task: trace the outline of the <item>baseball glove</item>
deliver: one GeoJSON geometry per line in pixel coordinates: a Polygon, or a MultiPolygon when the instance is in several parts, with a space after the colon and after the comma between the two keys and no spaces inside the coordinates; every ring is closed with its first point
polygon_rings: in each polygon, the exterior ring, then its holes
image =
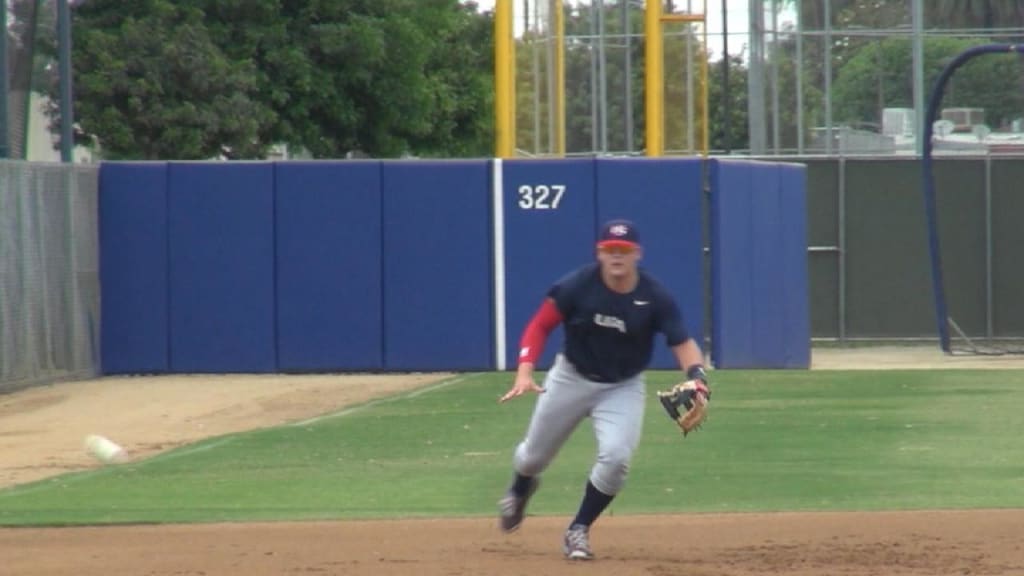
{"type": "Polygon", "coordinates": [[[659,400],[668,414],[680,427],[684,436],[696,430],[704,423],[707,418],[710,390],[702,380],[692,379],[674,385],[670,389],[663,391],[658,391],[659,400]]]}

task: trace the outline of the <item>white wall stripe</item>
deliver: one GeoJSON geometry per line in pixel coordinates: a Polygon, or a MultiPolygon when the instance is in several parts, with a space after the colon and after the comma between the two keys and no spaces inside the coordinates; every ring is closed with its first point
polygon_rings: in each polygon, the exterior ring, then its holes
{"type": "Polygon", "coordinates": [[[496,370],[506,370],[506,335],[505,282],[504,214],[503,209],[504,197],[503,174],[503,159],[494,159],[492,165],[492,194],[493,210],[494,280],[495,356],[496,370]]]}

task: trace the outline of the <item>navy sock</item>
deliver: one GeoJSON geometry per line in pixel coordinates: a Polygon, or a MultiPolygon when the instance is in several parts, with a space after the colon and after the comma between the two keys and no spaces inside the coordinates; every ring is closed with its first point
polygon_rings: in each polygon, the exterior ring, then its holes
{"type": "Polygon", "coordinates": [[[589,481],[587,483],[584,497],[578,512],[571,525],[579,525],[590,526],[607,507],[613,499],[615,495],[607,495],[600,491],[589,481]]]}
{"type": "Polygon", "coordinates": [[[518,497],[524,497],[528,494],[533,478],[528,476],[524,476],[516,472],[512,487],[513,493],[518,497]]]}

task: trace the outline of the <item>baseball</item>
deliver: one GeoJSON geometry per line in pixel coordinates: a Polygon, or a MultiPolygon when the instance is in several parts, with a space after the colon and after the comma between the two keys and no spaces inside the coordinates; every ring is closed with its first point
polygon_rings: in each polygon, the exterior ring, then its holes
{"type": "Polygon", "coordinates": [[[84,442],[86,451],[103,463],[108,464],[122,462],[127,459],[127,454],[123,448],[106,437],[98,435],[88,435],[84,442]]]}

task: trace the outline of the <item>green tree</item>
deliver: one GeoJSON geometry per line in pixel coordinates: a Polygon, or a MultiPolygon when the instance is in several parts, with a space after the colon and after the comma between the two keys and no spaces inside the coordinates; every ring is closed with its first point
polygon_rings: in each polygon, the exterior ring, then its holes
{"type": "MultiPolygon", "coordinates": [[[[833,32],[831,51],[834,76],[861,48],[878,42],[878,37],[865,34],[866,29],[908,29],[912,22],[912,0],[828,0],[833,32]]],[[[922,0],[926,28],[1024,28],[1024,0],[922,0]]],[[[800,17],[804,30],[820,30],[825,28],[825,2],[782,0],[778,6],[788,8],[800,7],[800,17]]],[[[805,43],[805,59],[811,79],[817,86],[822,86],[823,74],[821,63],[824,57],[824,44],[813,38],[806,38],[805,43]]]]}
{"type": "MultiPolygon", "coordinates": [[[[880,124],[882,111],[885,107],[913,107],[913,80],[907,72],[912,66],[911,40],[904,38],[894,38],[864,46],[839,73],[834,88],[834,113],[838,122],[880,124]]],[[[955,74],[943,100],[944,107],[973,107],[986,109],[986,124],[999,127],[1019,117],[1024,109],[1024,96],[1020,90],[1021,64],[1018,55],[992,55],[970,61],[955,74]]],[[[927,85],[932,85],[946,63],[968,47],[989,42],[983,39],[927,38],[924,45],[924,72],[927,85]]]]}
{"type": "MultiPolygon", "coordinates": [[[[793,8],[799,5],[801,22],[806,30],[820,30],[825,28],[825,7],[828,2],[833,29],[842,29],[852,26],[867,28],[893,28],[911,23],[912,0],[839,0],[809,1],[783,0],[778,3],[780,8],[793,8]]],[[[1019,28],[1024,25],[1024,0],[922,0],[926,28],[1019,28]]]]}
{"type": "MultiPolygon", "coordinates": [[[[641,5],[630,5],[627,12],[629,30],[638,35],[631,40],[628,54],[620,36],[623,32],[622,7],[606,2],[603,15],[605,36],[604,92],[606,120],[600,117],[601,76],[594,69],[600,54],[600,38],[595,37],[594,10],[590,7],[565,12],[567,42],[565,64],[567,151],[572,152],[594,152],[598,128],[606,125],[608,130],[606,137],[609,151],[639,151],[645,147],[645,43],[640,35],[644,15],[641,5]],[[627,108],[631,104],[633,150],[629,150],[626,128],[627,108]],[[631,64],[627,74],[625,63],[626,56],[631,64]]],[[[706,56],[705,47],[690,26],[667,26],[664,47],[665,125],[664,130],[666,150],[698,150],[701,144],[700,135],[703,127],[700,83],[700,64],[706,56]],[[691,125],[687,103],[691,90],[694,98],[693,121],[691,125]],[[692,65],[693,83],[687,80],[687,64],[692,65]],[[691,129],[694,140],[691,147],[691,129]]],[[[672,10],[670,1],[665,10],[672,10]]]]}
{"type": "Polygon", "coordinates": [[[826,2],[831,21],[830,23],[834,28],[840,14],[859,0],[827,0],[811,1],[783,0],[777,4],[780,9],[790,7],[799,6],[800,10],[799,16],[805,30],[820,30],[826,28],[826,6],[826,2]]]}
{"type": "Polygon", "coordinates": [[[376,157],[411,155],[484,155],[490,150],[492,56],[489,41],[489,16],[455,0],[232,0],[144,0],[127,4],[110,0],[89,0],[73,10],[76,114],[82,138],[100,140],[105,156],[125,158],[205,158],[221,154],[233,158],[260,158],[276,142],[307,150],[316,157],[341,157],[354,150],[376,157]]]}
{"type": "MultiPolygon", "coordinates": [[[[604,17],[606,39],[605,88],[609,151],[641,151],[645,145],[645,45],[640,33],[643,27],[643,5],[635,4],[628,7],[629,28],[635,35],[629,46],[629,72],[625,64],[627,53],[620,36],[623,31],[622,6],[607,2],[604,17]],[[632,149],[628,144],[627,101],[632,105],[632,149]]],[[[665,61],[666,150],[699,150],[703,126],[702,92],[699,81],[701,61],[707,56],[705,47],[688,26],[675,25],[666,28],[665,61]],[[691,124],[687,107],[688,93],[692,90],[695,104],[691,124]],[[693,74],[692,86],[687,76],[688,51],[693,74]]],[[[567,152],[572,153],[595,152],[595,129],[604,124],[595,112],[595,96],[599,96],[600,86],[594,82],[594,67],[598,52],[598,40],[594,38],[594,12],[591,6],[573,10],[567,3],[563,7],[566,25],[565,68],[567,152]]],[[[550,107],[547,53],[552,41],[546,34],[528,30],[519,40],[517,46],[517,144],[520,149],[542,154],[552,149],[547,138],[550,107]],[[539,65],[534,73],[535,56],[539,65]]],[[[729,92],[730,148],[745,148],[748,142],[746,69],[740,57],[731,60],[731,83],[729,92]]],[[[709,137],[711,149],[724,149],[725,93],[721,78],[723,63],[712,64],[708,74],[709,137]]],[[[812,112],[819,110],[821,99],[805,96],[805,105],[812,106],[812,112]]],[[[805,86],[805,93],[815,92],[805,86]]]]}
{"type": "MultiPolygon", "coordinates": [[[[595,109],[596,98],[601,87],[594,81],[593,67],[599,54],[599,39],[586,37],[593,34],[592,9],[588,7],[573,11],[567,11],[565,19],[566,36],[577,37],[575,41],[568,42],[565,51],[566,130],[566,149],[570,152],[596,152],[595,141],[597,135],[595,121],[600,122],[595,109]]],[[[619,65],[609,61],[610,67],[619,65]]]]}
{"type": "Polygon", "coordinates": [[[709,103],[710,146],[712,150],[729,150],[748,147],[749,133],[747,106],[747,70],[740,56],[731,56],[727,61],[723,59],[714,63],[710,72],[709,103]],[[723,71],[727,64],[729,68],[729,81],[728,92],[726,94],[723,71]]]}
{"type": "MultiPolygon", "coordinates": [[[[306,57],[306,65],[296,83],[289,86],[292,102],[276,110],[287,125],[303,134],[300,143],[318,157],[337,156],[356,149],[374,156],[423,155],[447,155],[454,141],[466,135],[454,130],[460,115],[477,117],[489,114],[483,79],[450,83],[460,74],[480,74],[489,57],[485,51],[467,44],[465,32],[473,27],[468,18],[480,16],[455,0],[336,0],[332,2],[292,2],[300,7],[289,16],[289,41],[306,57]]],[[[481,129],[481,121],[466,123],[470,129],[481,129]]],[[[480,25],[472,35],[479,36],[480,25]]]]}
{"type": "Polygon", "coordinates": [[[270,116],[256,98],[255,71],[252,61],[231,61],[215,43],[204,24],[204,14],[199,8],[165,0],[153,0],[129,4],[108,0],[94,0],[77,7],[73,25],[74,45],[73,59],[76,120],[84,137],[97,137],[102,143],[103,154],[108,158],[179,159],[199,159],[224,154],[230,157],[252,157],[262,154],[266,146],[257,139],[259,127],[270,116]]]}
{"type": "Polygon", "coordinates": [[[822,125],[824,118],[824,96],[821,89],[803,79],[802,88],[802,101],[797,101],[797,64],[791,53],[782,50],[771,53],[770,57],[777,68],[777,86],[774,90],[770,82],[765,83],[765,102],[769,103],[769,113],[766,119],[767,141],[773,149],[775,147],[774,138],[778,134],[778,148],[786,150],[796,150],[800,144],[798,114],[802,110],[804,137],[805,143],[809,141],[811,130],[822,125]],[[774,102],[777,90],[777,110],[774,102]],[[778,121],[777,131],[775,125],[778,121]]]}
{"type": "Polygon", "coordinates": [[[445,105],[433,107],[435,127],[424,139],[413,139],[410,146],[418,155],[440,157],[490,157],[494,146],[494,65],[493,14],[478,14],[474,4],[455,10],[451,23],[428,64],[428,69],[433,71],[439,83],[439,101],[445,105]]]}
{"type": "Polygon", "coordinates": [[[686,23],[666,26],[664,44],[665,129],[664,138],[666,150],[675,150],[694,155],[702,150],[704,129],[704,107],[702,85],[702,64],[709,55],[696,32],[695,25],[686,23]]]}
{"type": "Polygon", "coordinates": [[[1024,1],[1020,0],[931,0],[925,3],[926,19],[930,24],[941,24],[945,27],[958,28],[982,28],[986,29],[1015,27],[1019,28],[1024,26],[1024,1]]]}
{"type": "Polygon", "coordinates": [[[551,81],[552,76],[551,53],[553,43],[535,30],[527,30],[517,42],[515,55],[516,65],[516,147],[533,155],[543,155],[553,153],[556,148],[550,123],[554,114],[551,81]]]}

